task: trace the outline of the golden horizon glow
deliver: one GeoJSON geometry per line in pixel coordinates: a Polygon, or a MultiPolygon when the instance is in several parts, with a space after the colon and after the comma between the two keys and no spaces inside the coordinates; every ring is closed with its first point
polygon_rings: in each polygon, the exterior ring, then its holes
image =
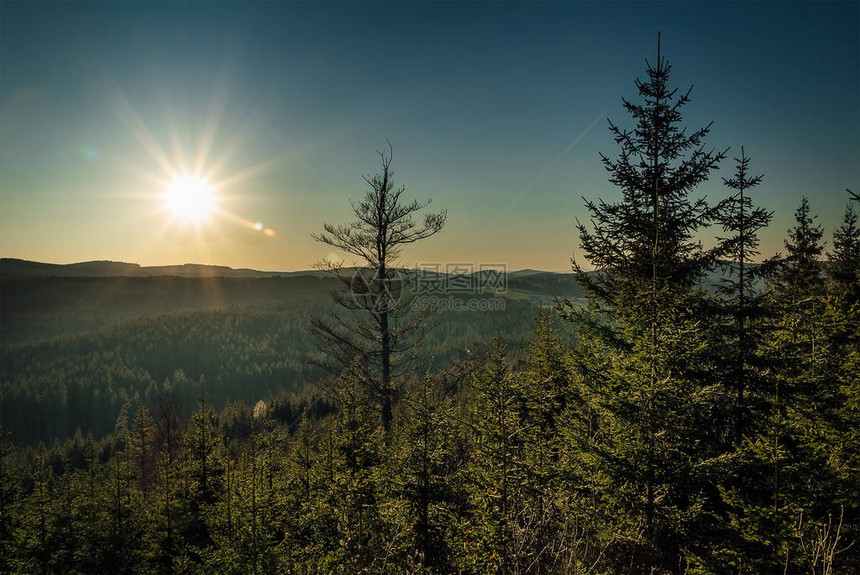
{"type": "Polygon", "coordinates": [[[213,186],[206,181],[197,177],[184,176],[175,179],[169,186],[165,194],[166,205],[174,218],[183,222],[197,224],[209,219],[217,209],[217,198],[213,186]]]}

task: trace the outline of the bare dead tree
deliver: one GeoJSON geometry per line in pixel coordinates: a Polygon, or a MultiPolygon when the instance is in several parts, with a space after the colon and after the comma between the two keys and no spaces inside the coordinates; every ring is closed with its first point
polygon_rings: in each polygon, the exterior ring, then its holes
{"type": "MultiPolygon", "coordinates": [[[[425,214],[422,223],[415,222],[414,215],[428,205],[430,201],[407,201],[403,197],[405,186],[395,187],[391,165],[393,150],[389,141],[387,151],[378,151],[382,166],[381,172],[363,178],[370,188],[360,203],[351,202],[355,220],[347,224],[324,224],[324,233],[312,235],[315,240],[333,247],[356,259],[355,268],[345,268],[343,262],[324,261],[316,266],[340,278],[342,289],[333,294],[333,299],[344,311],[327,317],[315,317],[310,327],[320,343],[324,354],[310,358],[311,362],[338,376],[350,373],[358,377],[378,404],[383,429],[388,430],[391,424],[392,406],[408,363],[407,359],[415,350],[423,325],[422,314],[412,313],[406,271],[398,265],[401,251],[406,246],[434,235],[442,229],[446,219],[447,211],[425,214]]],[[[326,390],[337,396],[337,383],[332,383],[326,390]]]]}

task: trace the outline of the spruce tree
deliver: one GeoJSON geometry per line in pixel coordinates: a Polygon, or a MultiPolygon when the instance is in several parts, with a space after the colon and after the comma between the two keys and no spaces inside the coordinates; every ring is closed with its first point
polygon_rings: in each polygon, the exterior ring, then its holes
{"type": "MultiPolygon", "coordinates": [[[[749,159],[742,146],[740,158],[735,158],[736,172],[732,178],[723,179],[724,185],[734,192],[717,206],[716,221],[728,235],[719,238],[716,251],[723,273],[718,290],[720,297],[720,312],[727,322],[718,333],[722,340],[717,347],[720,357],[717,366],[722,366],[723,379],[734,396],[732,413],[733,427],[731,434],[736,445],[740,442],[744,434],[747,408],[745,394],[752,378],[756,379],[759,372],[752,364],[758,364],[756,351],[764,336],[762,318],[767,313],[760,287],[763,278],[770,267],[769,262],[756,266],[754,260],[760,254],[758,232],[769,224],[773,213],[754,205],[749,194],[751,189],[759,185],[763,177],[749,175],[749,159]]],[[[757,388],[764,384],[759,378],[757,388]]]]}
{"type": "Polygon", "coordinates": [[[717,168],[726,153],[706,149],[704,142],[712,124],[688,133],[682,124],[682,109],[688,103],[692,88],[681,94],[669,85],[671,67],[660,53],[660,36],[655,65],[647,64],[647,80],[635,80],[642,104],[622,99],[624,108],[637,122],[633,129],[622,129],[610,121],[610,132],[621,149],[616,159],[600,155],[611,183],[621,189],[621,203],[585,200],[591,223],[577,223],[582,252],[594,268],[594,273],[588,275],[577,261],[573,262],[575,272],[590,296],[598,299],[603,307],[626,314],[644,292],[652,294],[643,302],[652,316],[656,315],[655,300],[663,290],[685,292],[696,283],[710,263],[709,256],[694,238],[695,232],[709,222],[710,209],[704,199],[690,200],[689,194],[717,168]]]}
{"type": "Polygon", "coordinates": [[[647,79],[635,81],[642,103],[621,100],[636,123],[634,129],[623,129],[610,122],[610,130],[621,149],[616,159],[601,156],[611,183],[621,188],[622,202],[586,201],[591,223],[577,223],[582,251],[595,270],[590,273],[576,260],[573,267],[590,301],[583,311],[562,302],[561,311],[578,324],[579,341],[574,356],[601,427],[593,436],[593,476],[601,477],[620,518],[633,516],[633,529],[621,538],[614,553],[635,571],[676,570],[685,544],[689,544],[697,515],[699,491],[691,475],[706,446],[695,436],[701,405],[705,339],[697,314],[703,307],[703,295],[694,289],[711,264],[712,255],[702,249],[694,234],[710,222],[711,210],[704,199],[690,199],[690,194],[716,169],[726,153],[707,149],[704,142],[711,125],[689,132],[682,125],[682,109],[689,101],[690,90],[681,94],[669,84],[671,67],[662,56],[659,37],[655,64],[647,64],[647,79]]]}
{"type": "MultiPolygon", "coordinates": [[[[835,548],[830,569],[839,572],[860,561],[860,551],[856,550],[860,533],[860,465],[859,450],[860,396],[858,382],[860,378],[860,228],[854,203],[849,202],[839,225],[834,231],[832,248],[823,264],[827,279],[815,318],[820,328],[816,354],[821,359],[816,364],[806,392],[800,397],[801,439],[810,454],[803,454],[814,474],[809,484],[809,503],[805,510],[806,537],[814,537],[827,524],[839,525],[841,541],[835,548]]],[[[818,564],[815,568],[827,570],[826,564],[818,564]]]]}
{"type": "Polygon", "coordinates": [[[221,486],[223,471],[216,456],[216,450],[219,443],[212,425],[214,414],[209,406],[202,375],[200,381],[200,393],[197,398],[198,409],[192,414],[189,430],[185,438],[186,450],[189,459],[188,463],[187,476],[191,479],[185,503],[188,520],[184,536],[189,543],[198,546],[204,546],[211,543],[210,536],[201,516],[205,507],[214,503],[221,486]]]}
{"type": "Polygon", "coordinates": [[[467,473],[470,500],[474,509],[467,531],[471,536],[464,543],[472,552],[465,560],[475,562],[470,567],[477,572],[519,573],[528,558],[517,542],[523,536],[520,524],[521,498],[520,488],[526,481],[527,471],[523,448],[523,436],[527,433],[526,426],[535,424],[522,416],[526,401],[523,379],[519,375],[511,373],[507,364],[505,343],[498,337],[493,340],[484,370],[474,378],[473,386],[476,394],[471,404],[469,421],[471,434],[474,444],[467,473]]]}
{"type": "Polygon", "coordinates": [[[784,242],[787,253],[783,263],[783,268],[779,280],[781,287],[805,291],[810,291],[821,285],[822,281],[821,273],[822,269],[821,258],[824,248],[822,227],[814,222],[817,216],[812,214],[809,199],[805,195],[795,213],[795,224],[788,232],[788,237],[784,242]]]}
{"type": "Polygon", "coordinates": [[[843,220],[833,234],[833,251],[828,253],[827,273],[836,291],[845,299],[847,304],[851,305],[860,302],[860,225],[858,225],[858,215],[853,204],[849,202],[844,213],[843,220]]]}
{"type": "Polygon", "coordinates": [[[137,473],[132,448],[132,433],[128,425],[127,409],[131,406],[127,403],[123,407],[117,421],[114,434],[114,449],[110,459],[106,465],[108,474],[100,491],[102,505],[106,512],[105,528],[109,530],[103,547],[100,551],[100,568],[113,573],[121,574],[132,573],[142,562],[142,543],[144,532],[144,525],[142,520],[142,498],[136,482],[137,473]]]}
{"type": "Polygon", "coordinates": [[[783,562],[790,572],[800,569],[805,562],[797,538],[797,526],[802,512],[810,520],[810,513],[826,486],[833,484],[833,470],[827,463],[827,449],[823,450],[821,418],[827,416],[834,388],[829,384],[826,371],[824,279],[821,257],[824,248],[822,227],[816,224],[808,199],[804,196],[795,213],[795,223],[784,242],[787,254],[778,262],[777,272],[768,281],[770,303],[774,308],[775,315],[768,344],[774,366],[770,379],[772,387],[768,399],[769,412],[759,433],[749,445],[747,474],[759,488],[745,495],[745,514],[761,518],[758,525],[745,526],[747,542],[765,541],[767,547],[759,554],[748,554],[749,563],[763,569],[783,562]]]}
{"type": "Polygon", "coordinates": [[[381,485],[388,478],[380,477],[383,452],[380,428],[374,424],[374,412],[367,391],[357,374],[348,374],[340,384],[343,391],[341,408],[332,437],[331,469],[332,476],[323,502],[337,529],[333,534],[338,546],[323,557],[320,566],[326,569],[346,565],[354,572],[379,570],[384,562],[391,535],[384,520],[380,499],[381,485]]]}
{"type": "Polygon", "coordinates": [[[767,341],[772,313],[762,281],[772,272],[776,259],[754,262],[759,253],[758,232],[770,223],[772,213],[754,205],[749,191],[760,184],[763,176],[749,176],[749,160],[742,147],[734,176],[722,181],[733,193],[717,206],[717,221],[728,235],[718,238],[717,253],[722,274],[715,299],[717,321],[712,348],[715,375],[725,387],[726,399],[715,403],[716,421],[723,427],[715,430],[715,445],[726,452],[709,467],[720,496],[714,506],[714,543],[696,558],[696,563],[717,572],[731,569],[741,572],[766,570],[777,562],[785,543],[783,533],[774,530],[771,492],[774,458],[773,444],[780,422],[773,410],[773,360],[767,350],[767,341]]]}
{"type": "Polygon", "coordinates": [[[535,572],[551,572],[551,566],[566,563],[571,552],[569,539],[563,528],[565,512],[569,509],[573,490],[580,486],[571,484],[562,464],[561,428],[566,426],[563,415],[569,404],[573,411],[581,412],[581,398],[572,389],[569,354],[561,333],[555,326],[555,316],[549,309],[543,308],[535,315],[532,339],[528,346],[523,375],[526,416],[529,423],[524,426],[523,443],[527,474],[521,487],[524,502],[522,516],[526,537],[523,543],[529,552],[535,572]]]}
{"type": "Polygon", "coordinates": [[[398,437],[395,454],[390,462],[396,475],[396,493],[406,504],[406,529],[409,541],[409,557],[413,564],[438,573],[453,571],[452,551],[445,535],[454,516],[453,507],[459,498],[454,488],[454,420],[452,402],[445,392],[444,379],[427,374],[408,390],[403,401],[406,416],[398,437]]]}
{"type": "MultiPolygon", "coordinates": [[[[795,213],[795,224],[788,232],[788,237],[785,241],[786,255],[780,262],[779,270],[772,281],[772,296],[780,311],[780,331],[784,350],[787,354],[785,365],[792,381],[788,382],[792,388],[804,387],[799,380],[802,370],[811,376],[822,357],[817,346],[821,344],[821,321],[819,315],[823,312],[824,278],[821,258],[824,248],[822,227],[814,223],[817,216],[812,214],[808,199],[804,196],[795,213]]],[[[805,391],[811,391],[807,385],[805,391]]]]}

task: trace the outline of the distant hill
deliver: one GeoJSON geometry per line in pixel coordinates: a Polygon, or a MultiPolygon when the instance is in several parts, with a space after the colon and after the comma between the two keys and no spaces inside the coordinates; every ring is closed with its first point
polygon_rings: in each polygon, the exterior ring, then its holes
{"type": "MultiPolygon", "coordinates": [[[[12,258],[0,258],[0,280],[78,277],[185,277],[190,278],[213,277],[236,278],[265,278],[279,276],[312,275],[319,277],[327,276],[326,272],[315,270],[289,271],[263,271],[245,268],[236,269],[226,266],[187,263],[180,265],[154,266],[144,266],[134,263],[119,262],[102,260],[67,264],[52,264],[12,258]]],[[[550,285],[574,282],[572,274],[526,269],[507,272],[508,283],[514,282],[519,286],[546,284],[550,285]]],[[[418,272],[426,276],[445,275],[443,272],[427,271],[418,272]]],[[[490,273],[485,271],[476,271],[473,275],[480,275],[490,273]]],[[[341,272],[349,274],[353,268],[344,268],[341,272]]]]}
{"type": "MultiPolygon", "coordinates": [[[[16,341],[32,340],[97,330],[133,317],[172,312],[221,308],[226,306],[293,305],[324,308],[331,305],[331,292],[343,287],[327,273],[318,270],[277,272],[194,264],[146,267],[131,263],[107,261],[95,261],[64,265],[5,258],[0,260],[0,346],[16,341]]],[[[484,270],[460,276],[428,271],[409,271],[410,278],[427,282],[411,284],[419,289],[434,290],[431,294],[444,298],[498,297],[535,303],[552,303],[556,297],[581,298],[582,293],[573,275],[529,270],[511,272],[503,276],[484,270]]],[[[340,273],[348,277],[356,270],[345,267],[340,273]]]]}
{"type": "Polygon", "coordinates": [[[261,271],[243,268],[235,269],[225,266],[197,264],[189,264],[165,266],[142,266],[132,263],[105,261],[93,261],[69,264],[50,264],[11,258],[1,258],[0,263],[0,279],[6,280],[17,279],[32,279],[52,277],[159,277],[163,276],[199,278],[206,277],[254,278],[313,273],[315,272],[279,272],[261,271]]]}
{"type": "Polygon", "coordinates": [[[530,273],[514,272],[507,275],[507,289],[512,292],[524,294],[532,299],[537,296],[546,299],[553,299],[557,297],[564,297],[573,299],[585,297],[582,289],[573,273],[542,272],[531,270],[526,270],[530,273]]]}
{"type": "MultiPolygon", "coordinates": [[[[0,261],[0,281],[59,278],[136,278],[172,277],[181,278],[229,278],[240,279],[309,276],[320,278],[331,277],[327,272],[316,270],[288,271],[265,271],[243,268],[236,269],[225,266],[186,263],[181,265],[155,266],[143,266],[133,263],[106,261],[92,261],[69,264],[51,264],[3,257],[0,261]]],[[[573,273],[552,272],[528,269],[505,272],[504,279],[494,278],[499,272],[484,270],[464,274],[475,279],[472,285],[494,286],[504,288],[498,292],[494,289],[488,290],[513,299],[528,299],[536,301],[551,301],[558,297],[581,299],[585,296],[573,273]]],[[[430,270],[405,270],[412,277],[437,278],[441,281],[452,275],[430,270]]],[[[708,289],[713,289],[720,283],[721,269],[716,269],[709,273],[701,284],[708,289]]],[[[347,276],[354,272],[354,268],[342,268],[341,273],[347,276]]],[[[748,264],[748,268],[754,268],[758,264],[748,264]]]]}

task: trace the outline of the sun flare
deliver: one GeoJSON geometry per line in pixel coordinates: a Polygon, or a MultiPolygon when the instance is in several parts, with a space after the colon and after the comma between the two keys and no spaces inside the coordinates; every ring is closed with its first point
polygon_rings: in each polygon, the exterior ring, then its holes
{"type": "Polygon", "coordinates": [[[182,177],[173,181],[168,188],[165,197],[167,205],[174,218],[185,222],[196,223],[207,220],[217,207],[216,197],[213,187],[206,181],[193,177],[182,177]]]}

